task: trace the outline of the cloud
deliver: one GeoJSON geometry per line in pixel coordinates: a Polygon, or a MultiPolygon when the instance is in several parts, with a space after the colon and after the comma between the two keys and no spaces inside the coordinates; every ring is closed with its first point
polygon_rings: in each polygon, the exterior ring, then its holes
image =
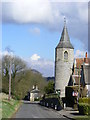
{"type": "Polygon", "coordinates": [[[36,27],[34,28],[30,28],[30,30],[29,30],[31,33],[39,35],[40,33],[40,29],[36,27]]]}
{"type": "Polygon", "coordinates": [[[63,19],[64,16],[73,18],[73,20],[79,18],[77,19],[85,22],[87,22],[88,12],[88,6],[87,8],[86,3],[72,3],[74,2],[70,3],[58,2],[53,2],[55,3],[48,1],[50,0],[41,1],[43,0],[25,0],[27,1],[23,0],[16,0],[13,2],[3,2],[2,5],[3,10],[2,11],[2,16],[3,22],[10,22],[22,24],[23,23],[34,23],[43,24],[47,24],[51,26],[57,24],[55,23],[60,23],[63,19]],[[77,15],[76,13],[77,11],[77,15]]]}
{"type": "Polygon", "coordinates": [[[76,52],[74,56],[76,58],[84,58],[85,56],[85,51],[76,50],[76,52]]]}
{"type": "MultiPolygon", "coordinates": [[[[67,25],[70,37],[81,40],[84,44],[84,49],[88,48],[87,47],[88,39],[88,0],[83,0],[83,2],[79,2],[82,0],[75,0],[73,2],[70,0],[68,0],[69,1],[65,2],[66,0],[65,0],[62,2],[61,0],[57,1],[53,0],[52,1],[48,0],[43,1],[41,0],[14,0],[14,2],[2,2],[2,22],[5,23],[29,24],[39,24],[45,27],[51,31],[51,32],[53,31],[57,32],[56,31],[60,32],[62,31],[63,19],[65,15],[67,20],[67,25]]],[[[40,30],[37,28],[33,28],[35,29],[31,29],[30,31],[36,34],[40,34],[40,30]]]]}
{"type": "Polygon", "coordinates": [[[33,54],[30,59],[33,61],[34,59],[34,61],[40,59],[40,56],[36,54],[33,54]]]}
{"type": "Polygon", "coordinates": [[[15,0],[14,2],[6,3],[1,4],[3,5],[3,13],[2,11],[3,17],[3,21],[6,22],[21,23],[19,24],[26,23],[45,23],[47,20],[51,19],[51,9],[49,1],[47,0],[44,2],[41,1],[43,0],[36,0],[38,1],[34,0],[25,0],[27,1],[23,0],[15,0]],[[48,16],[48,19],[47,18],[48,16]]]}
{"type": "Polygon", "coordinates": [[[35,61],[29,61],[29,63],[28,63],[32,69],[35,69],[39,71],[42,75],[47,77],[50,76],[54,76],[54,61],[42,59],[35,61]]]}
{"type": "Polygon", "coordinates": [[[28,67],[32,68],[30,69],[35,69],[39,71],[42,75],[47,77],[50,76],[54,76],[54,61],[41,58],[39,55],[35,54],[34,55],[27,59],[23,59],[27,62],[28,67]]]}

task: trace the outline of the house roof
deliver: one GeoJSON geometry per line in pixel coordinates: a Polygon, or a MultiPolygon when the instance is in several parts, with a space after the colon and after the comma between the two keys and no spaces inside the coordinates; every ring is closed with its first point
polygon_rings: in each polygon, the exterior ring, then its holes
{"type": "Polygon", "coordinates": [[[86,58],[76,58],[75,61],[75,70],[74,75],[75,83],[78,84],[79,84],[79,77],[77,72],[78,72],[79,67],[80,65],[80,69],[81,77],[80,79],[81,81],[80,80],[81,84],[85,85],[85,83],[88,84],[89,83],[90,73],[89,75],[90,71],[90,58],[87,58],[87,51],[85,57],[86,58]]]}
{"type": "Polygon", "coordinates": [[[84,63],[84,59],[82,58],[76,58],[76,67],[79,68],[79,65],[81,69],[81,65],[84,63]]]}
{"type": "Polygon", "coordinates": [[[39,93],[41,91],[39,90],[35,89],[30,92],[32,93],[39,93]]]}
{"type": "Polygon", "coordinates": [[[86,63],[90,64],[90,58],[76,58],[76,67],[79,68],[79,65],[81,69],[81,65],[84,63],[86,63]]]}
{"type": "Polygon", "coordinates": [[[61,36],[60,41],[56,48],[69,48],[74,49],[74,48],[70,42],[70,41],[67,29],[66,25],[66,21],[65,21],[63,30],[61,36]]]}

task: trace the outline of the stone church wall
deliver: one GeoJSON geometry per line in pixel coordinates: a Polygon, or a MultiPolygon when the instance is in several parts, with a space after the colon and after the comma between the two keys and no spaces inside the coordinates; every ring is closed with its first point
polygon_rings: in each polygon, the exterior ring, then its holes
{"type": "Polygon", "coordinates": [[[70,78],[70,76],[72,73],[72,69],[74,57],[74,54],[73,49],[67,48],[56,48],[56,58],[55,63],[56,61],[55,70],[55,90],[56,90],[60,89],[61,91],[61,95],[59,96],[64,97],[65,97],[65,86],[67,86],[70,78]],[[68,53],[68,60],[65,60],[64,57],[64,52],[67,51],[68,53]]]}

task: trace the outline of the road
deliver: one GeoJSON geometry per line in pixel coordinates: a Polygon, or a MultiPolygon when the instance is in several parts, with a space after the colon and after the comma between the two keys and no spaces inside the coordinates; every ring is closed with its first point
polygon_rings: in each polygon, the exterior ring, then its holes
{"type": "Polygon", "coordinates": [[[38,104],[33,104],[28,102],[24,102],[18,111],[15,115],[14,118],[65,118],[62,116],[57,112],[55,110],[49,109],[38,104]]]}

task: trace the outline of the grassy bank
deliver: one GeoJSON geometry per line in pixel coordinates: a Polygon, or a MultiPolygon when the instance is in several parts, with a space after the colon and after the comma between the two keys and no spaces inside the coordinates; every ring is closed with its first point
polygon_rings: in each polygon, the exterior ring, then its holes
{"type": "Polygon", "coordinates": [[[2,118],[11,118],[14,113],[16,112],[20,105],[21,104],[20,101],[12,99],[9,101],[8,102],[8,98],[6,94],[3,94],[2,101],[2,118]],[[5,97],[4,98],[4,96],[5,96],[5,97]]]}
{"type": "Polygon", "coordinates": [[[86,116],[81,116],[73,118],[76,120],[90,120],[90,116],[84,115],[86,116]]]}
{"type": "Polygon", "coordinates": [[[2,116],[2,102],[0,100],[0,120],[1,120],[2,116]]]}

